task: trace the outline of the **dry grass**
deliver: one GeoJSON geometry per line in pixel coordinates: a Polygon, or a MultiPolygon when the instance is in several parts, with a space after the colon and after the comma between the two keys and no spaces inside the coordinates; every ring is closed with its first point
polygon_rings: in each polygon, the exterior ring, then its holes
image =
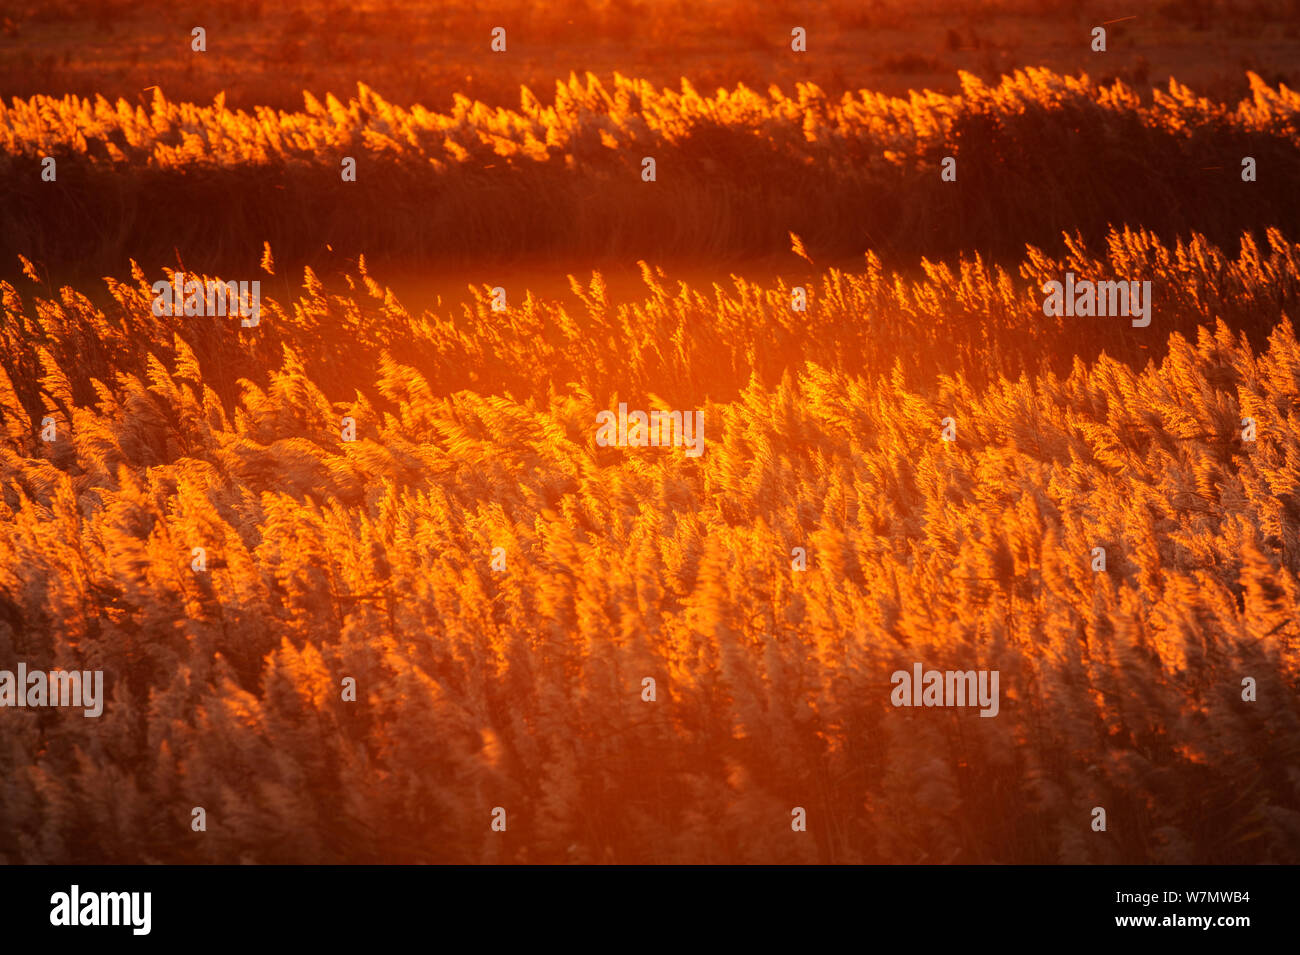
{"type": "Polygon", "coordinates": [[[1300,249],[1278,235],[1231,260],[1198,238],[1171,249],[1146,234],[1114,234],[1104,255],[1050,261],[1030,250],[1018,276],[971,265],[926,265],[926,282],[832,271],[815,284],[806,317],[788,312],[788,288],[672,289],[649,267],[641,303],[613,306],[594,277],[576,314],[531,298],[495,314],[482,295],[459,314],[411,315],[369,275],[352,275],[348,294],[329,294],[310,271],[293,297],[265,303],[261,327],[240,330],[237,319],[153,318],[147,276],[116,284],[102,311],[72,289],[3,285],[0,660],[105,669],[111,697],[101,721],[58,710],[7,710],[0,760],[0,858],[9,862],[245,861],[1300,862],[1300,644],[1300,349],[1289,321],[1300,287],[1300,249]],[[1038,371],[1121,318],[1044,322],[1033,285],[1073,264],[1082,272],[1150,277],[1157,285],[1153,343],[1175,328],[1162,362],[1137,369],[1108,357],[1038,371]],[[594,413],[622,401],[704,410],[706,454],[596,447],[594,413]],[[1002,713],[891,708],[889,674],[918,660],[935,667],[999,669],[1002,713]],[[1273,327],[1266,346],[1253,348],[1216,318],[1242,315],[1273,327]],[[33,422],[53,416],[60,439],[38,442],[33,422]],[[488,832],[491,807],[508,808],[509,832],[488,832]],[[790,832],[790,807],[807,807],[809,833],[790,832]],[[208,809],[208,832],[189,832],[190,806],[208,809]],[[341,416],[357,418],[358,441],[339,441],[341,416]],[[939,441],[940,418],[957,418],[957,443],[939,441]],[[1238,439],[1244,415],[1259,421],[1255,444],[1238,439]],[[1259,702],[1240,701],[1242,677],[1258,680],[1259,702]],[[1088,829],[1096,805],[1109,811],[1108,833],[1088,829]],[[208,572],[190,570],[192,547],[208,548],[208,572]],[[343,677],[357,679],[358,703],[340,701],[343,677]],[[658,702],[640,700],[642,677],[658,680],[658,702]],[[1108,549],[1108,571],[1090,570],[1092,547],[1108,549]],[[808,548],[809,570],[791,571],[794,546],[808,548]],[[492,548],[506,549],[507,572],[490,571],[492,548]]]}
{"type": "Polygon", "coordinates": [[[1131,87],[1027,68],[991,86],[965,73],[960,94],[891,97],[865,91],[834,100],[814,85],[759,93],[742,86],[703,95],[684,80],[677,91],[618,76],[609,88],[592,76],[557,84],[549,103],[524,89],[518,109],[496,109],[460,96],[448,113],[396,106],[363,85],[348,102],[308,95],[300,112],[173,103],[157,92],[147,109],[120,100],[37,97],[0,106],[0,255],[26,254],[53,269],[73,262],[98,274],[120,270],[128,255],[154,268],[177,263],[174,249],[193,257],[189,269],[235,272],[253,267],[261,239],[270,240],[284,261],[319,265],[329,244],[339,254],[418,264],[560,254],[624,260],[707,256],[712,260],[784,251],[791,231],[804,236],[814,257],[875,251],[889,262],[975,250],[1000,260],[1018,255],[1026,244],[1056,245],[1064,231],[1099,243],[1111,226],[1145,227],[1168,241],[1195,231],[1224,246],[1242,233],[1300,221],[1300,95],[1250,74],[1251,96],[1232,105],[1211,101],[1174,81],[1145,104],[1131,87]],[[58,183],[41,182],[38,159],[48,154],[60,161],[58,183]],[[950,154],[958,161],[958,182],[940,182],[939,161],[950,154]],[[1257,159],[1259,181],[1241,183],[1241,157],[1257,159]],[[357,158],[358,182],[341,181],[343,156],[357,158]],[[644,156],[657,158],[658,182],[641,181],[644,156]]]}
{"type": "Polygon", "coordinates": [[[2,14],[0,162],[0,579],[0,667],[103,669],[110,695],[102,719],[59,708],[0,708],[0,862],[779,862],[1300,863],[1300,480],[1300,124],[1294,0],[1159,2],[1114,27],[1104,60],[1080,42],[1098,13],[1086,2],[826,4],[581,0],[541,13],[535,4],[162,4],[56,1],[2,14]],[[151,286],[168,266],[263,283],[261,322],[153,315],[151,286]],[[890,675],[914,664],[1000,671],[1001,712],[890,706],[890,675]],[[1153,320],[1043,317],[1041,284],[1064,274],[1152,282],[1153,320]],[[618,406],[703,410],[705,453],[597,445],[596,414],[618,406]],[[488,263],[503,276],[510,308],[494,312],[486,286],[425,311],[398,299],[379,275],[488,263]],[[663,265],[715,269],[780,253],[807,275],[808,311],[792,311],[792,279],[673,282],[663,265]],[[581,261],[570,305],[525,291],[523,274],[497,263],[581,261]],[[614,295],[598,265],[643,260],[632,299],[614,295]],[[496,16],[510,25],[510,59],[485,52],[496,16]],[[788,56],[789,25],[808,18],[810,55],[788,56]],[[211,53],[188,53],[189,26],[207,24],[211,53]],[[341,157],[358,158],[359,182],[340,181],[341,157]],[[958,182],[939,181],[943,156],[958,158],[958,182]],[[58,158],[58,182],[39,181],[45,155],[58,158]],[[1258,182],[1239,180],[1244,155],[1258,160],[1258,182]],[[791,832],[792,807],[807,808],[808,832],[791,832]],[[489,831],[495,806],[508,809],[508,832],[489,831]],[[658,182],[639,179],[645,155],[658,159],[658,182]],[[208,810],[207,832],[190,831],[193,806],[208,810]],[[1091,831],[1094,806],[1108,810],[1108,832],[1091,831]]]}

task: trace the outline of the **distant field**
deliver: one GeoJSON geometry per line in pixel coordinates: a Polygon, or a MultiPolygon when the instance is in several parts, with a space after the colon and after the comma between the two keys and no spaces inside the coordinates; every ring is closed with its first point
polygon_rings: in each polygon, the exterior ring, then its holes
{"type": "Polygon", "coordinates": [[[853,263],[869,248],[902,267],[922,255],[978,251],[989,258],[1015,258],[1026,243],[1058,247],[1062,231],[1099,239],[1110,225],[1141,225],[1169,238],[1194,229],[1224,244],[1243,231],[1296,221],[1300,162],[1291,107],[1260,124],[1231,109],[1254,98],[1250,74],[1269,87],[1300,87],[1300,0],[1171,0],[1112,8],[1085,2],[800,2],[691,4],[674,0],[581,0],[548,9],[519,0],[490,4],[341,2],[185,4],[61,1],[15,5],[0,17],[0,103],[37,96],[107,98],[113,110],[45,106],[2,114],[9,146],[0,156],[0,275],[14,275],[19,252],[69,281],[118,271],[129,259],[214,270],[250,268],[266,240],[286,262],[331,269],[363,252],[403,273],[548,264],[548,257],[634,274],[639,257],[685,265],[701,256],[733,267],[786,252],[788,231],[802,235],[819,262],[853,263]],[[972,77],[992,87],[1023,66],[1091,79],[1060,102],[1015,94],[984,107],[959,98],[972,77]],[[673,113],[685,79],[712,111],[726,89],[741,108],[692,116],[681,133],[668,128],[641,103],[673,113]],[[60,190],[41,189],[26,162],[47,154],[66,159],[60,190]],[[1249,190],[1220,185],[1248,153],[1266,170],[1249,190]],[[653,151],[665,168],[653,191],[638,188],[636,163],[653,151]],[[158,128],[133,141],[117,100],[142,110],[158,128]],[[1098,108],[1100,91],[1119,79],[1141,101],[1098,108]],[[618,74],[648,85],[616,109],[591,90],[620,95],[618,74]],[[940,190],[934,168],[944,154],[961,160],[959,181],[940,190]],[[342,154],[361,158],[359,181],[341,189],[337,169],[342,154]],[[1173,76],[1193,100],[1173,108],[1155,101],[1173,76]],[[303,125],[313,145],[265,138],[303,125]],[[793,25],[808,29],[808,53],[790,51],[793,25]],[[1108,52],[1092,52],[1089,31],[1104,22],[1108,52]],[[396,117],[416,144],[391,136],[383,112],[396,117]],[[490,30],[507,28],[507,52],[490,51],[490,30]],[[192,27],[207,29],[207,53],[191,51],[192,27]],[[313,112],[305,93],[343,106],[313,112]],[[520,136],[524,126],[545,145],[539,153],[520,136]],[[1211,111],[1194,106],[1198,96],[1229,108],[1211,111]],[[910,97],[925,88],[956,99],[910,97]],[[194,103],[194,125],[174,111],[194,103]],[[804,141],[804,115],[818,132],[804,141]],[[243,151],[242,132],[262,150],[243,151]],[[764,120],[742,114],[747,100],[764,120]],[[440,117],[424,125],[420,106],[440,117]]]}
{"type": "Polygon", "coordinates": [[[1271,83],[1300,84],[1300,22],[1296,0],[1135,0],[1117,5],[1075,0],[948,2],[898,0],[752,3],[691,3],[684,0],[575,0],[548,8],[520,0],[472,5],[469,10],[445,3],[323,2],[134,3],[57,0],[18,5],[0,17],[0,97],[73,93],[146,102],[155,84],[172,100],[205,103],[224,90],[230,106],[301,108],[301,91],[347,93],[361,80],[397,104],[448,108],[455,92],[496,105],[516,105],[521,83],[546,96],[556,79],[590,71],[608,81],[614,71],[672,87],[684,76],[704,91],[741,82],[763,91],[771,83],[815,82],[832,95],[865,88],[901,95],[909,89],[957,90],[957,71],[968,71],[990,81],[1019,66],[1037,66],[1137,84],[1164,83],[1170,76],[1218,99],[1244,95],[1244,72],[1252,69],[1271,83]],[[1090,51],[1090,29],[1110,20],[1107,53],[1090,51]],[[489,51],[489,32],[497,25],[507,29],[508,49],[503,55],[489,51]],[[790,30],[797,25],[808,30],[808,53],[791,53],[790,30]],[[191,53],[190,30],[197,25],[208,30],[208,52],[191,53]]]}

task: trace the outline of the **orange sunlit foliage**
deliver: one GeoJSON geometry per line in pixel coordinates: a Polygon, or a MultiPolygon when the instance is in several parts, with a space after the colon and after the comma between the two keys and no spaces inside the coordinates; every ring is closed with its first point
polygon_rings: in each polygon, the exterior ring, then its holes
{"type": "MultiPolygon", "coordinates": [[[[308,269],[298,292],[267,298],[256,330],[232,318],[154,317],[142,269],[98,304],[69,288],[4,283],[0,350],[0,658],[106,670],[110,700],[99,722],[60,711],[9,710],[0,764],[0,858],[9,862],[562,862],[1296,862],[1300,857],[1299,781],[1300,351],[1290,320],[1300,295],[1300,248],[1275,231],[1227,256],[1199,237],[1168,245],[1146,231],[1118,230],[1100,252],[1071,239],[1062,258],[1031,248],[1017,271],[971,261],[927,263],[916,279],[889,274],[873,256],[859,272],[831,270],[810,286],[808,313],[792,315],[784,283],[687,288],[647,265],[640,302],[611,303],[600,276],[574,286],[581,309],[523,296],[498,313],[481,292],[458,312],[411,314],[361,265],[334,290],[308,269]],[[1116,320],[1044,321],[1036,288],[1064,270],[1152,279],[1159,317],[1142,340],[1116,320]],[[891,707],[889,673],[919,660],[936,667],[999,669],[1004,692],[1000,714],[891,707]],[[622,401],[702,409],[708,444],[704,454],[595,445],[594,416],[622,401]],[[192,805],[219,821],[198,839],[186,829],[192,805]],[[1274,318],[1265,342],[1231,331],[1274,318]],[[1090,832],[1092,807],[1106,806],[1112,831],[1090,832]],[[509,808],[507,832],[488,830],[493,807],[509,808]],[[53,418],[58,440],[38,440],[32,423],[53,418]],[[808,832],[791,832],[791,807],[806,808],[808,832]],[[1078,358],[1094,335],[1113,353],[1078,358]],[[1258,681],[1258,704],[1240,698],[1245,676],[1258,681]],[[1258,421],[1257,440],[1241,441],[1242,416],[1258,421]],[[956,442],[938,439],[944,417],[956,418],[956,442]],[[1104,574],[1089,567],[1095,546],[1109,554],[1104,574]],[[356,420],[356,441],[340,440],[341,418],[356,420]],[[807,549],[807,571],[792,569],[792,549],[807,549]],[[207,570],[192,569],[192,548],[206,549],[207,570]]],[[[300,120],[258,119],[266,151],[318,148],[337,103],[300,120]]],[[[514,119],[458,119],[456,139],[474,151],[522,138],[514,119]],[[477,144],[464,127],[495,131],[477,144]]],[[[165,124],[206,130],[202,150],[234,151],[209,112],[168,105],[165,124]]],[[[386,112],[394,146],[444,121],[386,112]]],[[[162,163],[175,157],[138,116],[121,124],[162,163]]],[[[664,128],[687,123],[692,110],[741,108],[685,96],[664,128]]]]}
{"type": "Polygon", "coordinates": [[[496,108],[457,94],[448,112],[395,105],[362,83],[348,101],[306,93],[300,111],[229,109],[222,94],[210,105],[172,102],[156,89],[147,105],[93,98],[36,96],[0,104],[0,171],[13,178],[13,193],[0,211],[0,251],[60,262],[103,261],[102,271],[117,271],[128,256],[152,266],[175,263],[174,250],[198,255],[248,247],[252,222],[288,261],[310,261],[325,243],[348,254],[410,258],[539,255],[643,258],[785,252],[789,231],[803,236],[811,253],[859,254],[864,247],[907,260],[980,248],[1016,257],[1027,243],[1054,243],[1064,230],[1100,240],[1109,225],[1143,225],[1167,239],[1197,231],[1223,246],[1243,231],[1300,217],[1293,180],[1300,137],[1300,93],[1248,73],[1250,95],[1232,106],[1210,101],[1173,79],[1146,99],[1128,85],[1026,67],[992,85],[964,72],[959,93],[915,92],[900,98],[864,91],[831,98],[812,82],[760,92],[740,85],[704,93],[685,80],[674,90],[618,75],[607,83],[590,74],[556,83],[549,103],[523,88],[518,109],[496,108]],[[27,173],[45,155],[73,168],[55,190],[27,173]],[[935,189],[939,166],[945,156],[957,158],[961,188],[935,189]],[[1236,168],[1243,154],[1269,172],[1243,191],[1236,168]],[[649,191],[639,175],[644,157],[656,157],[663,174],[649,191]],[[358,179],[339,191],[341,157],[357,161],[358,179]],[[141,203],[123,227],[123,207],[134,197],[141,203]]]}
{"type": "Polygon", "coordinates": [[[103,98],[37,96],[0,105],[0,143],[6,154],[38,155],[63,148],[85,153],[102,162],[183,166],[196,161],[222,165],[254,161],[316,161],[320,153],[352,142],[358,133],[373,151],[440,164],[491,161],[492,155],[547,162],[551,149],[578,157],[615,147],[678,142],[700,125],[742,129],[782,149],[804,150],[803,142],[818,144],[840,165],[854,161],[867,141],[899,162],[920,163],[966,113],[1011,115],[1041,106],[1094,105],[1102,114],[1135,115],[1150,129],[1182,130],[1223,123],[1237,130],[1295,133],[1300,94],[1283,85],[1273,89],[1255,73],[1247,73],[1252,96],[1233,107],[1207,100],[1173,79],[1146,104],[1120,80],[1110,85],[1029,66],[991,86],[972,74],[961,74],[961,93],[915,92],[903,98],[864,91],[830,100],[814,83],[799,84],[792,95],[774,86],[764,93],[741,86],[703,95],[683,78],[680,90],[656,89],[645,81],[616,75],[610,90],[594,75],[557,82],[553,106],[522,87],[519,110],[493,108],[458,94],[449,114],[390,103],[364,83],[346,104],[328,93],[323,101],[306,91],[303,112],[229,110],[222,95],[209,106],[171,102],[156,88],[149,109],[103,98]]]}

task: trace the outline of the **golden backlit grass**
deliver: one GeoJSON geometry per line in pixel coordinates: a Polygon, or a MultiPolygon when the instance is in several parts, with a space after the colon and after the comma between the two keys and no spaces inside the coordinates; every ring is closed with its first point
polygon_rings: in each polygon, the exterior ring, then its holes
{"type": "Polygon", "coordinates": [[[1074,244],[1062,259],[1028,249],[1018,270],[936,261],[912,282],[869,260],[861,272],[829,271],[812,285],[809,313],[791,313],[789,288],[750,283],[678,289],[649,266],[641,302],[611,304],[598,276],[574,287],[585,303],[577,312],[530,297],[497,314],[482,294],[455,313],[412,315],[362,267],[333,292],[308,270],[299,291],[264,302],[261,326],[241,330],[237,319],[153,317],[148,275],[113,283],[102,308],[70,288],[4,283],[0,352],[0,661],[105,670],[111,697],[100,721],[59,710],[5,710],[0,772],[0,859],[9,862],[584,862],[1290,862],[1300,861],[1300,629],[1300,347],[1290,321],[1300,289],[1300,248],[1278,233],[1227,256],[1199,237],[1167,246],[1149,233],[1113,233],[1103,251],[1074,244]],[[1037,285],[1070,269],[1155,282],[1153,325],[1125,331],[1126,319],[1044,320],[1037,285]],[[912,665],[1000,670],[1002,712],[891,708],[889,674],[912,665]],[[704,410],[705,453],[595,446],[595,414],[618,403],[704,410]],[[1255,347],[1224,323],[1247,315],[1271,333],[1255,347]],[[1075,357],[1111,339],[1130,359],[1075,357]],[[190,832],[190,807],[207,808],[208,832],[190,832]],[[508,809],[508,832],[488,830],[494,806],[508,809]],[[808,809],[808,832],[790,831],[793,806],[808,809]],[[1109,831],[1090,831],[1093,806],[1107,808],[1109,831]],[[339,440],[343,415],[357,419],[357,441],[339,440]],[[59,428],[53,444],[35,436],[45,415],[59,428]],[[1241,701],[1243,677],[1258,681],[1258,702],[1241,701]],[[808,571],[791,570],[793,547],[808,549],[808,571]],[[1257,420],[1257,441],[1241,441],[1241,417],[1257,420]],[[1095,546],[1107,548],[1107,572],[1090,570],[1095,546]],[[358,702],[341,701],[343,678],[356,678],[358,702]],[[207,549],[208,571],[191,570],[193,547],[207,549]],[[956,443],[938,437],[946,416],[957,420],[956,443]],[[657,702],[640,699],[645,676],[657,680],[657,702]],[[507,571],[490,570],[495,547],[505,548],[507,571]]]}
{"type": "Polygon", "coordinates": [[[1300,93],[1249,74],[1250,96],[1234,104],[1210,100],[1173,80],[1146,101],[1130,86],[1028,68],[990,84],[962,73],[960,93],[892,97],[866,91],[835,98],[808,82],[792,90],[663,88],[619,75],[608,85],[590,75],[558,83],[550,100],[523,88],[518,109],[493,108],[458,94],[449,112],[396,105],[363,84],[349,100],[308,95],[300,112],[171,102],[156,90],[149,107],[104,99],[38,96],[0,106],[0,251],[10,262],[20,253],[51,265],[116,270],[130,256],[153,267],[176,264],[176,251],[199,258],[186,266],[230,271],[253,266],[247,252],[267,238],[286,262],[320,262],[326,251],[414,263],[534,254],[635,258],[725,257],[784,251],[791,231],[803,236],[814,255],[875,253],[905,261],[975,249],[1005,259],[1073,232],[1100,242],[1110,227],[1148,228],[1167,240],[1196,231],[1222,246],[1243,232],[1300,222],[1300,93]],[[947,155],[957,160],[957,182],[940,181],[940,161],[947,155]],[[58,160],[59,181],[41,182],[40,159],[58,160]],[[1257,182],[1241,181],[1241,160],[1256,159],[1257,182]],[[344,156],[357,160],[357,182],[340,178],[344,156]],[[642,160],[656,158],[657,182],[642,182],[642,160]]]}

